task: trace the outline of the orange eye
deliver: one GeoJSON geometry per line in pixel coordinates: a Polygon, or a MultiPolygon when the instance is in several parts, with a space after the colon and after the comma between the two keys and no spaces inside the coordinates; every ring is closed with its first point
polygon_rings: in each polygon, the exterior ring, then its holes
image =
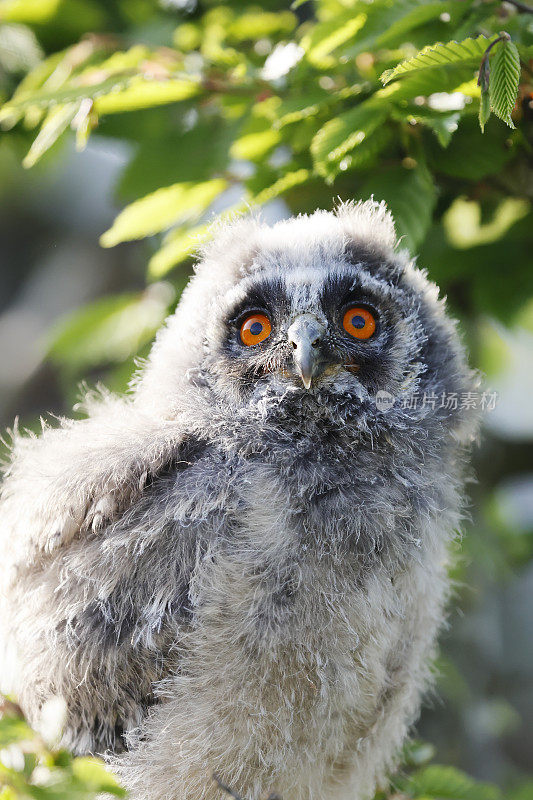
{"type": "Polygon", "coordinates": [[[271,324],[266,315],[259,313],[254,313],[245,319],[240,329],[241,339],[244,344],[248,346],[252,346],[260,343],[267,339],[271,332],[271,324]]]}
{"type": "Polygon", "coordinates": [[[359,307],[353,307],[346,311],[343,318],[343,327],[352,337],[364,340],[370,338],[374,333],[376,329],[376,323],[374,317],[370,311],[365,308],[359,307]]]}

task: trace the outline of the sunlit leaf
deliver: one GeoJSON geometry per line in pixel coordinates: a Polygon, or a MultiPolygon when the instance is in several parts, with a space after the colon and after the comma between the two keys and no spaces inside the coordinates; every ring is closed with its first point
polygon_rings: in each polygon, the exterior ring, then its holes
{"type": "Polygon", "coordinates": [[[333,51],[353,38],[364,25],[367,19],[367,14],[349,11],[336,16],[332,19],[315,25],[310,32],[302,41],[302,46],[305,50],[307,59],[314,65],[318,67],[324,67],[331,66],[335,61],[329,57],[333,51]]]}
{"type": "Polygon", "coordinates": [[[514,223],[526,216],[530,212],[531,205],[527,200],[518,198],[504,198],[496,208],[490,221],[483,224],[481,220],[481,207],[479,202],[462,197],[458,197],[443,216],[443,223],[448,239],[454,247],[459,249],[468,248],[497,241],[503,237],[514,223]]]}
{"type": "Polygon", "coordinates": [[[203,225],[193,228],[179,229],[170,233],[167,237],[162,247],[151,257],[148,267],[148,273],[149,277],[157,279],[166,275],[170,270],[184,261],[192,255],[199,244],[206,235],[209,229],[209,225],[203,225]]]}
{"type": "Polygon", "coordinates": [[[370,100],[360,104],[329,121],[320,129],[311,142],[311,152],[316,170],[319,174],[326,176],[339,171],[338,165],[346,154],[360,146],[385,121],[388,112],[386,106],[370,100]]]}
{"type": "Polygon", "coordinates": [[[232,156],[239,159],[250,160],[260,159],[275,147],[281,140],[280,132],[271,127],[260,131],[246,134],[237,139],[233,144],[230,151],[232,156]]]}
{"type": "Polygon", "coordinates": [[[126,86],[118,86],[116,90],[95,96],[94,107],[95,112],[99,114],[109,114],[151,107],[185,100],[201,93],[201,87],[197,82],[187,79],[173,79],[161,81],[150,80],[138,75],[129,81],[126,86]]]}
{"type": "Polygon", "coordinates": [[[451,41],[446,44],[429,45],[413,57],[403,61],[393,69],[387,70],[382,74],[381,79],[385,85],[391,81],[405,76],[414,72],[430,69],[436,66],[441,66],[451,67],[459,65],[478,65],[487,47],[495,37],[490,38],[480,36],[475,39],[469,38],[461,42],[451,41]]]}
{"type": "Polygon", "coordinates": [[[23,164],[26,168],[33,166],[42,156],[58,139],[61,135],[69,126],[73,120],[78,110],[78,103],[70,103],[63,106],[60,106],[50,111],[41,127],[41,128],[28,153],[24,159],[23,164]]]}
{"type": "Polygon", "coordinates": [[[489,83],[490,105],[493,112],[511,128],[515,127],[511,117],[511,113],[516,102],[520,77],[520,57],[517,49],[513,42],[505,40],[496,45],[496,53],[491,61],[491,66],[489,83]]]}
{"type": "Polygon", "coordinates": [[[228,27],[227,34],[230,38],[240,42],[249,39],[256,40],[263,37],[268,37],[278,34],[288,34],[295,28],[297,21],[296,16],[289,11],[271,12],[264,10],[246,10],[239,14],[228,27]]]}
{"type": "Polygon", "coordinates": [[[306,182],[310,177],[310,172],[304,168],[296,171],[286,173],[282,178],[280,178],[271,185],[263,189],[253,196],[251,202],[255,205],[263,205],[293,188],[306,182]]]}
{"type": "Polygon", "coordinates": [[[226,181],[221,178],[201,183],[178,183],[158,190],[127,206],[116,218],[111,228],[102,235],[100,240],[103,247],[110,247],[127,240],[142,238],[169,228],[171,225],[195,220],[206,210],[211,203],[226,187],[226,181]]]}
{"type": "Polygon", "coordinates": [[[61,0],[1,0],[0,5],[0,22],[44,23],[54,16],[60,4],[61,0]]]}

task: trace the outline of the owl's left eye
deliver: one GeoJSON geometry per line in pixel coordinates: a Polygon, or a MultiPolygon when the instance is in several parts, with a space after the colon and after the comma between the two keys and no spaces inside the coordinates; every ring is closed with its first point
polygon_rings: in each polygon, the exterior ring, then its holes
{"type": "Polygon", "coordinates": [[[376,329],[376,321],[373,315],[367,308],[361,307],[351,307],[345,313],[343,319],[343,327],[352,337],[365,340],[370,338],[374,333],[376,329]]]}
{"type": "Polygon", "coordinates": [[[248,346],[252,346],[260,343],[267,339],[271,332],[271,324],[267,316],[261,313],[253,313],[246,318],[242,324],[240,330],[241,339],[244,344],[248,346]]]}

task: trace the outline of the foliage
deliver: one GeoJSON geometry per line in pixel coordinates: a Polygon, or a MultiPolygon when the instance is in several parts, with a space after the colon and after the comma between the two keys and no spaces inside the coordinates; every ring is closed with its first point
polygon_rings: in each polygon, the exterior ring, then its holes
{"type": "Polygon", "coordinates": [[[66,750],[57,745],[57,736],[60,732],[61,718],[61,708],[55,708],[47,731],[41,735],[31,729],[18,706],[6,698],[0,698],[0,800],[14,800],[18,798],[37,800],[92,800],[105,791],[107,796],[124,797],[125,793],[99,759],[88,757],[74,757],[66,750]]]}
{"type": "MultiPolygon", "coordinates": [[[[149,277],[162,277],[190,257],[197,226],[216,198],[222,206],[231,186],[241,187],[244,201],[253,207],[283,196],[292,211],[306,210],[332,196],[371,196],[386,200],[397,215],[398,228],[408,248],[417,250],[428,234],[437,202],[442,214],[458,192],[476,195],[493,208],[502,196],[522,194],[517,186],[502,187],[497,174],[508,161],[518,170],[530,154],[527,132],[529,60],[533,55],[533,36],[527,15],[514,13],[493,2],[437,2],[426,0],[323,0],[315,5],[316,19],[298,18],[298,10],[268,10],[211,2],[180,20],[160,12],[161,21],[176,23],[170,48],[162,35],[161,47],[134,41],[135,29],[113,35],[94,33],[39,62],[23,79],[0,111],[0,119],[7,130],[18,124],[39,130],[24,161],[30,167],[69,129],[75,130],[78,147],[83,148],[92,133],[122,137],[135,143],[136,152],[119,186],[122,197],[134,200],[101,238],[103,247],[168,231],[150,264],[149,277]],[[489,121],[491,111],[513,129],[517,120],[519,130],[511,134],[489,121]],[[476,112],[485,131],[483,140],[471,121],[476,112]],[[153,126],[139,110],[153,108],[153,126]],[[467,153],[481,162],[473,169],[467,153]],[[243,160],[248,163],[245,176],[238,167],[243,160]],[[445,178],[451,174],[457,180],[453,188],[445,178]],[[155,116],[157,108],[168,105],[164,112],[155,116]],[[511,33],[499,32],[506,22],[511,33]]],[[[63,3],[4,2],[3,16],[12,22],[54,20],[63,3]]]]}
{"type": "MultiPolygon", "coordinates": [[[[509,354],[503,332],[517,325],[533,332],[533,272],[529,266],[533,226],[532,109],[533,15],[514,4],[491,0],[318,0],[307,2],[209,0],[21,0],[0,0],[0,121],[4,129],[0,150],[0,184],[6,150],[23,156],[25,166],[40,170],[62,157],[62,144],[70,137],[82,151],[94,137],[128,144],[129,159],[115,188],[122,209],[100,241],[106,249],[141,240],[147,253],[146,288],[104,297],[58,322],[49,333],[46,351],[69,385],[113,364],[112,385],[124,389],[136,355],[144,355],[155,330],[176,301],[190,273],[194,247],[208,235],[212,216],[264,206],[292,214],[333,207],[334,200],[373,197],[388,202],[403,242],[441,287],[462,322],[474,363],[494,377],[509,354]]],[[[478,471],[489,488],[476,494],[477,522],[463,542],[456,580],[483,595],[495,571],[501,580],[533,559],[533,536],[503,516],[496,483],[517,466],[486,459],[478,471]]],[[[455,769],[410,763],[395,784],[396,797],[488,799],[500,797],[497,789],[475,783],[455,769]]],[[[461,652],[443,663],[441,685],[462,727],[473,701],[458,668],[461,652]]],[[[2,800],[43,793],[30,788],[32,772],[22,769],[15,788],[4,789],[2,800]]],[[[52,751],[37,750],[55,776],[60,767],[52,751]]],[[[65,754],[64,781],[73,781],[75,760],[65,754]]],[[[515,797],[524,800],[530,784],[522,783],[515,797]]],[[[461,753],[451,748],[448,754],[459,762],[461,753]]],[[[462,604],[475,601],[463,590],[462,604]]],[[[71,785],[70,794],[89,789],[71,785]]]]}

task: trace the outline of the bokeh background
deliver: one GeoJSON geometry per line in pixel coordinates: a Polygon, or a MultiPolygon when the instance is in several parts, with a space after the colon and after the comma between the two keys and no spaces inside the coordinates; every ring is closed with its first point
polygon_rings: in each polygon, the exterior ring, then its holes
{"type": "Polygon", "coordinates": [[[155,330],[176,302],[191,270],[190,250],[207,220],[242,201],[263,206],[263,215],[271,221],[319,206],[331,208],[335,197],[386,199],[395,212],[404,241],[447,294],[470,351],[472,364],[483,371],[487,387],[499,394],[496,408],[484,416],[483,433],[474,458],[477,481],[470,486],[471,504],[458,551],[455,597],[441,649],[437,687],[425,708],[416,734],[435,748],[435,759],[502,787],[505,797],[522,800],[533,797],[533,335],[532,92],[533,16],[506,2],[366,2],[339,0],[297,4],[263,3],[126,0],[0,0],[0,100],[7,101],[48,56],[57,59],[42,78],[23,87],[21,111],[7,106],[0,142],[0,426],[5,430],[19,417],[21,424],[36,430],[40,415],[71,413],[82,381],[125,391],[136,359],[146,354],[155,330]],[[492,116],[481,134],[478,119],[480,54],[415,75],[420,84],[399,98],[381,96],[380,73],[437,41],[464,40],[479,33],[491,41],[503,28],[520,47],[520,90],[508,124],[492,116]],[[127,88],[122,76],[160,84],[183,77],[201,88],[179,101],[116,100],[127,88]],[[125,218],[125,230],[98,241],[127,204],[176,184],[182,193],[200,185],[206,196],[195,204],[189,196],[163,198],[164,221],[150,204],[140,208],[141,223],[125,218]],[[118,75],[110,104],[97,108],[96,94],[82,87],[98,87],[111,76],[118,75]],[[145,49],[116,70],[109,59],[140,45],[145,49]],[[88,54],[71,55],[78,41],[86,42],[88,54]],[[55,126],[53,115],[66,108],[65,122],[55,126]],[[30,150],[41,125],[41,142],[30,150]]]}

